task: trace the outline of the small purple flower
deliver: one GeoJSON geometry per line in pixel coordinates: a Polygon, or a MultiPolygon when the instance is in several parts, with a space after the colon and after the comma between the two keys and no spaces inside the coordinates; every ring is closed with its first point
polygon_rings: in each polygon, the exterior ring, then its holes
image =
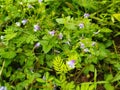
{"type": "Polygon", "coordinates": [[[21,25],[21,23],[19,22],[14,23],[16,24],[16,26],[20,27],[21,25]]]}
{"type": "Polygon", "coordinates": [[[39,4],[40,3],[44,0],[38,0],[39,4]]]}
{"type": "Polygon", "coordinates": [[[34,48],[38,48],[40,46],[40,42],[37,42],[34,47],[34,48]]]}
{"type": "Polygon", "coordinates": [[[28,7],[29,8],[33,8],[33,6],[29,4],[28,7]]]}
{"type": "Polygon", "coordinates": [[[37,24],[35,25],[34,26],[34,30],[35,32],[39,30],[40,30],[40,26],[37,24]]]}
{"type": "Polygon", "coordinates": [[[92,42],[92,46],[95,46],[96,42],[92,42]]]}
{"type": "Polygon", "coordinates": [[[90,15],[87,13],[85,13],[84,16],[84,18],[88,18],[90,15]]]}
{"type": "Polygon", "coordinates": [[[82,23],[80,23],[79,26],[79,28],[84,28],[84,24],[82,23]]]}
{"type": "Polygon", "coordinates": [[[59,39],[62,39],[63,38],[63,34],[61,32],[59,35],[59,39]]]}
{"type": "Polygon", "coordinates": [[[80,48],[82,49],[86,48],[85,47],[84,43],[80,42],[80,48]]]}
{"type": "Polygon", "coordinates": [[[55,34],[55,31],[54,30],[52,31],[47,32],[52,36],[56,35],[55,34]]]}
{"type": "Polygon", "coordinates": [[[89,52],[89,50],[90,49],[86,48],[85,47],[84,52],[88,53],[86,52],[89,52]]]}
{"type": "Polygon", "coordinates": [[[1,85],[0,90],[6,90],[8,89],[4,86],[2,86],[1,85]]]}
{"type": "Polygon", "coordinates": [[[67,62],[67,65],[71,68],[75,68],[75,60],[71,60],[67,62]]]}
{"type": "Polygon", "coordinates": [[[21,21],[24,26],[27,22],[27,20],[25,19],[21,21]]]}

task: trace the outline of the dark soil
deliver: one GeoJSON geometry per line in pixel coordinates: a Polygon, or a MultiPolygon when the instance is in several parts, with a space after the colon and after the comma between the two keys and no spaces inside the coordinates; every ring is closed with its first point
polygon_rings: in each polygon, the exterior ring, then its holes
{"type": "Polygon", "coordinates": [[[114,38],[115,45],[118,53],[120,53],[120,36],[118,36],[114,38]]]}

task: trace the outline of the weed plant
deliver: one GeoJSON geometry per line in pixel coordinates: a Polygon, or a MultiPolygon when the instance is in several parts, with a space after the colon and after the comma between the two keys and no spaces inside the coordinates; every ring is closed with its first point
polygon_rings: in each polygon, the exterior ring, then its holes
{"type": "Polygon", "coordinates": [[[0,0],[0,90],[120,90],[120,54],[119,45],[120,43],[119,39],[120,31],[120,10],[119,6],[120,2],[119,0],[0,0]],[[116,42],[116,37],[118,39],[116,42]]]}

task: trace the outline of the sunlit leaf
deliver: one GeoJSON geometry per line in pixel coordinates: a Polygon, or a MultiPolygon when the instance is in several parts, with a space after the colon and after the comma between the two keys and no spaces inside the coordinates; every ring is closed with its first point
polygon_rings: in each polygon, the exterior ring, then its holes
{"type": "Polygon", "coordinates": [[[120,21],[120,14],[118,12],[117,14],[113,14],[113,17],[119,21],[120,21]]]}

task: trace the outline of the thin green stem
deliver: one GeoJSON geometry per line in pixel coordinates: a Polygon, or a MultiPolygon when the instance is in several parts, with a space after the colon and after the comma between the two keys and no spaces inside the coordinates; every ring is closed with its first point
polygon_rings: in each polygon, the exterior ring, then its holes
{"type": "Polygon", "coordinates": [[[76,82],[78,78],[79,78],[83,71],[84,71],[85,67],[80,71],[79,72],[78,76],[73,80],[76,82]]]}
{"type": "Polygon", "coordinates": [[[0,76],[1,76],[5,63],[5,61],[3,61],[2,67],[0,71],[0,76]]]}
{"type": "Polygon", "coordinates": [[[119,56],[118,55],[117,49],[114,41],[111,42],[113,42],[113,46],[118,59],[120,60],[119,56]]]}

